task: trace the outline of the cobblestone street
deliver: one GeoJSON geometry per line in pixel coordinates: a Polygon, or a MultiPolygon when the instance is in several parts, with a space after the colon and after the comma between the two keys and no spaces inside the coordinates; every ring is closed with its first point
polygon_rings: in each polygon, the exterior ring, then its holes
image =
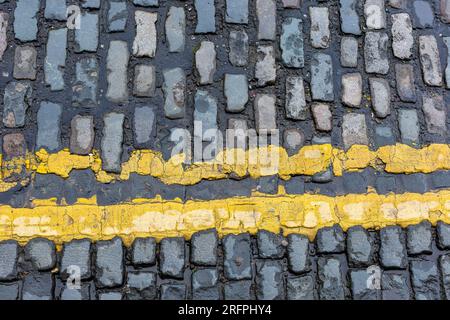
{"type": "Polygon", "coordinates": [[[0,0],[0,299],[117,300],[121,299],[364,300],[418,299],[437,300],[450,298],[450,39],[450,0],[0,0]],[[76,265],[81,288],[68,288],[72,267],[76,265]],[[277,159],[276,165],[266,159],[266,150],[277,159]]]}

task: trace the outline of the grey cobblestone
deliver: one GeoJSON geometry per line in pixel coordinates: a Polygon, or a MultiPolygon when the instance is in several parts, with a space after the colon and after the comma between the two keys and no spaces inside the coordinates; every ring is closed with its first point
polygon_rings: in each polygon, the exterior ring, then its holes
{"type": "Polygon", "coordinates": [[[44,63],[45,81],[48,86],[49,85],[52,91],[60,91],[64,89],[64,69],[66,64],[67,30],[68,29],[64,28],[59,29],[49,30],[46,52],[45,65],[44,63]]]}
{"type": "Polygon", "coordinates": [[[11,82],[6,85],[4,93],[3,125],[8,128],[23,127],[25,123],[26,112],[30,105],[32,100],[32,88],[30,84],[25,82],[11,82]]]}
{"type": "Polygon", "coordinates": [[[0,242],[0,280],[11,280],[17,278],[17,269],[18,255],[19,247],[17,241],[4,241],[0,242]]]}
{"type": "Polygon", "coordinates": [[[193,300],[217,300],[220,298],[219,293],[219,289],[217,285],[218,283],[218,273],[216,269],[200,269],[193,272],[192,276],[192,280],[193,300]]]}
{"type": "Polygon", "coordinates": [[[50,102],[41,102],[37,117],[38,128],[36,144],[36,150],[43,148],[47,149],[49,151],[55,151],[59,150],[61,142],[60,133],[61,128],[60,127],[62,111],[61,105],[50,102]]]}
{"type": "Polygon", "coordinates": [[[411,279],[414,291],[415,299],[420,300],[439,300],[441,297],[439,279],[438,271],[436,265],[429,261],[411,261],[410,267],[411,271],[411,279]]]}
{"type": "Polygon", "coordinates": [[[14,71],[13,76],[17,79],[23,79],[36,80],[36,63],[37,53],[34,47],[30,46],[18,46],[15,51],[14,66],[14,71]]]}
{"type": "Polygon", "coordinates": [[[182,280],[185,266],[185,257],[184,238],[166,238],[161,241],[160,246],[160,270],[164,277],[165,276],[180,279],[182,280]]]}
{"type": "Polygon", "coordinates": [[[25,256],[27,260],[31,261],[34,269],[40,271],[45,271],[54,268],[56,261],[56,249],[54,243],[46,239],[40,238],[36,238],[29,241],[25,247],[25,256]]]}
{"type": "Polygon", "coordinates": [[[179,7],[172,6],[169,10],[165,24],[166,33],[166,37],[169,44],[169,52],[183,52],[185,48],[185,40],[186,18],[185,13],[183,8],[179,7]]]}
{"type": "Polygon", "coordinates": [[[345,290],[342,274],[342,268],[340,260],[335,258],[325,257],[319,257],[318,262],[319,291],[319,296],[321,300],[344,300],[346,295],[345,290]]]}
{"type": "Polygon", "coordinates": [[[251,279],[252,275],[251,258],[251,251],[250,236],[247,234],[242,234],[240,235],[230,235],[226,236],[223,240],[224,258],[224,269],[225,277],[230,280],[238,280],[251,279]]]}
{"type": "Polygon", "coordinates": [[[217,256],[218,236],[216,230],[212,230],[208,231],[198,232],[192,236],[191,241],[191,263],[202,266],[215,266],[217,263],[217,256]]]}
{"type": "Polygon", "coordinates": [[[133,242],[132,249],[132,263],[135,265],[154,265],[156,262],[156,240],[153,238],[138,238],[133,242]]]}
{"type": "Polygon", "coordinates": [[[396,226],[392,226],[381,229],[380,234],[380,261],[381,265],[385,268],[395,268],[402,269],[406,268],[407,262],[406,248],[405,241],[405,235],[401,228],[396,226]]]}
{"type": "Polygon", "coordinates": [[[282,267],[280,263],[281,262],[269,260],[267,261],[257,261],[256,266],[257,271],[256,280],[256,296],[258,300],[281,300],[285,298],[284,286],[284,282],[282,274],[282,267]]]}
{"type": "Polygon", "coordinates": [[[99,287],[108,287],[108,288],[120,286],[123,284],[124,270],[124,262],[122,242],[120,238],[115,238],[111,241],[99,241],[96,245],[96,250],[97,254],[95,263],[96,269],[96,278],[99,287]]]}
{"type": "Polygon", "coordinates": [[[107,171],[116,172],[120,172],[121,166],[122,145],[123,139],[123,129],[124,115],[117,113],[110,113],[104,116],[104,121],[103,136],[101,144],[102,144],[102,150],[103,168],[107,171]]]}
{"type": "Polygon", "coordinates": [[[280,39],[280,45],[282,52],[282,56],[283,62],[286,66],[296,68],[300,68],[304,66],[304,55],[303,32],[303,24],[301,19],[291,18],[286,18],[282,25],[282,33],[280,39]]]}

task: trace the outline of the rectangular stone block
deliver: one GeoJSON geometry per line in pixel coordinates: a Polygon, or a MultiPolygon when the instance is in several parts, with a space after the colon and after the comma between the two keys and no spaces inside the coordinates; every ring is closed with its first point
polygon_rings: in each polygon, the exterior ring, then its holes
{"type": "Polygon", "coordinates": [[[440,59],[439,51],[436,39],[433,35],[423,35],[419,37],[419,47],[420,59],[422,67],[423,78],[425,83],[430,86],[442,86],[442,71],[440,59]]]}
{"type": "Polygon", "coordinates": [[[290,119],[299,120],[306,120],[308,113],[308,109],[305,98],[304,85],[302,77],[292,76],[286,77],[286,100],[285,105],[286,113],[286,117],[290,119]]]}
{"type": "Polygon", "coordinates": [[[61,29],[56,29],[50,30],[48,36],[48,40],[46,48],[46,55],[44,67],[45,79],[46,84],[50,86],[51,91],[60,91],[64,89],[64,70],[66,62],[67,31],[66,27],[61,29]]]}
{"type": "Polygon", "coordinates": [[[89,107],[96,107],[98,102],[97,101],[97,92],[99,73],[99,69],[97,59],[93,57],[87,57],[83,58],[76,62],[75,71],[75,77],[74,81],[72,85],[72,105],[76,106],[89,107]]]}
{"type": "Polygon", "coordinates": [[[104,116],[104,121],[103,134],[101,144],[102,166],[105,171],[119,173],[121,170],[121,159],[122,151],[123,133],[123,129],[124,115],[117,113],[109,113],[104,116]]]}
{"type": "Polygon", "coordinates": [[[129,57],[128,45],[125,41],[111,40],[107,56],[107,78],[108,88],[106,93],[106,97],[109,101],[118,103],[127,101],[128,97],[127,78],[127,73],[129,57]]]}
{"type": "Polygon", "coordinates": [[[173,69],[168,69],[163,71],[164,81],[163,89],[165,98],[164,109],[166,117],[170,119],[176,119],[183,118],[185,114],[185,97],[186,77],[184,71],[180,68],[173,69]]]}
{"type": "Polygon", "coordinates": [[[256,0],[256,12],[258,24],[258,40],[275,40],[276,32],[276,5],[274,0],[256,0]]]}
{"type": "Polygon", "coordinates": [[[61,105],[50,102],[41,102],[39,110],[37,114],[37,124],[38,128],[36,144],[36,152],[43,148],[50,152],[54,152],[59,150],[61,141],[60,132],[60,125],[61,121],[62,109],[61,105]]]}
{"type": "Polygon", "coordinates": [[[311,88],[312,96],[313,100],[328,101],[334,101],[333,69],[332,60],[330,55],[321,53],[316,53],[312,56],[311,67],[311,88]]]}
{"type": "Polygon", "coordinates": [[[258,94],[255,99],[255,103],[254,106],[255,110],[255,115],[256,129],[258,133],[269,133],[273,130],[277,130],[276,119],[276,109],[275,102],[276,104],[276,99],[274,95],[264,94],[258,94]]]}
{"type": "Polygon", "coordinates": [[[17,0],[15,9],[14,14],[14,32],[15,38],[23,42],[32,41],[37,39],[38,28],[37,21],[38,14],[40,7],[40,0],[17,0]]]}
{"type": "Polygon", "coordinates": [[[216,31],[215,20],[215,5],[214,0],[195,0],[194,4],[197,14],[197,23],[195,33],[213,33],[216,31]]]}
{"type": "Polygon", "coordinates": [[[97,14],[91,13],[85,13],[80,15],[80,28],[75,30],[75,52],[84,52],[82,51],[91,52],[97,52],[99,32],[98,28],[99,18],[97,14]]]}
{"type": "Polygon", "coordinates": [[[280,39],[280,45],[282,52],[282,56],[283,62],[287,67],[298,68],[302,68],[304,65],[304,59],[303,28],[302,20],[295,18],[287,18],[283,21],[282,28],[282,33],[280,39]]]}
{"type": "Polygon", "coordinates": [[[243,24],[247,24],[248,22],[248,0],[227,0],[226,3],[226,10],[225,21],[228,23],[243,24]]]}
{"type": "Polygon", "coordinates": [[[157,13],[142,11],[139,10],[135,12],[136,31],[136,35],[133,44],[133,55],[139,57],[148,57],[152,58],[155,56],[157,47],[156,32],[156,24],[158,17],[157,13]]]}

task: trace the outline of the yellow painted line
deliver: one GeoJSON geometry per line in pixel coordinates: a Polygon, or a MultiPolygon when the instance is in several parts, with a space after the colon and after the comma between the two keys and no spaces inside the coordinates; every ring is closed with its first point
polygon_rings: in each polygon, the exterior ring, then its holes
{"type": "Polygon", "coordinates": [[[35,201],[32,208],[14,208],[4,205],[0,206],[0,240],[15,239],[23,244],[35,237],[44,237],[54,241],[59,245],[72,239],[89,238],[94,241],[109,239],[119,235],[129,246],[134,238],[153,236],[159,240],[164,237],[181,236],[189,239],[194,232],[215,228],[221,236],[232,233],[249,232],[253,234],[262,229],[282,234],[299,233],[304,234],[313,240],[318,229],[338,223],[345,230],[352,226],[360,225],[366,228],[378,229],[390,225],[408,226],[426,219],[435,224],[438,220],[450,223],[450,190],[421,194],[412,193],[381,195],[375,193],[361,194],[352,194],[335,197],[311,194],[297,195],[288,195],[281,189],[277,195],[269,195],[256,193],[249,197],[235,197],[226,199],[205,201],[196,200],[184,202],[180,200],[167,201],[158,197],[153,199],[137,199],[133,202],[104,206],[96,205],[96,199],[80,199],[77,204],[72,205],[56,204],[55,199],[35,201]]]}
{"type": "MultiPolygon", "coordinates": [[[[94,172],[97,180],[102,183],[109,183],[116,180],[128,180],[132,173],[151,176],[161,180],[165,184],[193,185],[203,180],[227,179],[230,175],[255,178],[278,174],[281,178],[286,180],[296,175],[313,175],[324,171],[331,165],[336,176],[341,176],[344,171],[356,171],[371,167],[391,173],[429,173],[439,170],[450,170],[450,144],[432,144],[421,149],[417,149],[401,144],[385,146],[373,151],[368,146],[356,145],[345,151],[328,145],[321,145],[303,146],[296,155],[289,156],[284,148],[272,146],[245,151],[238,149],[229,149],[218,154],[216,160],[188,165],[183,164],[184,158],[183,153],[165,161],[160,152],[149,150],[137,150],[132,152],[128,161],[122,164],[121,174],[111,174],[102,170],[102,162],[98,151],[94,151],[91,155],[83,156],[71,154],[67,149],[49,155],[44,149],[23,158],[2,161],[1,154],[0,192],[5,192],[17,184],[8,179],[25,169],[28,173],[53,174],[67,178],[72,170],[83,169],[89,169],[94,172]],[[265,162],[264,158],[268,155],[276,155],[278,162],[265,162]],[[236,159],[243,159],[242,163],[237,163],[236,159]]],[[[25,184],[29,181],[21,181],[25,184]]]]}

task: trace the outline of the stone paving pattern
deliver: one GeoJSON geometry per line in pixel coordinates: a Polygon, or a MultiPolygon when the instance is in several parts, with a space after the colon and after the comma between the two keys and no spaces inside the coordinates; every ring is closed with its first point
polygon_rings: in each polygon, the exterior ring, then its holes
{"type": "MultiPolygon", "coordinates": [[[[73,3],[81,6],[80,29],[67,29],[65,11],[69,4],[62,0],[31,0],[29,4],[19,0],[0,2],[0,50],[1,54],[3,106],[0,110],[3,160],[13,159],[41,149],[53,152],[66,148],[74,154],[87,155],[99,149],[104,171],[117,174],[133,149],[152,149],[160,151],[168,159],[176,142],[169,135],[174,128],[187,128],[195,138],[209,129],[254,128],[259,134],[279,128],[282,145],[291,155],[304,145],[329,143],[345,149],[355,144],[365,144],[374,148],[399,142],[418,147],[434,143],[449,143],[447,132],[450,76],[449,29],[450,4],[448,0],[418,1],[362,1],[350,0],[316,1],[276,0],[240,1],[227,0],[165,1],[85,1],[73,3]],[[194,120],[202,121],[202,130],[194,129],[194,120]]],[[[311,189],[328,194],[341,193],[342,180],[328,170],[311,178],[296,177],[285,184],[298,193],[311,189]]],[[[403,176],[381,174],[380,182],[365,183],[383,193],[386,188],[401,193],[403,176]],[[377,188],[388,180],[391,186],[377,188]]],[[[20,185],[2,200],[18,206],[17,191],[25,189],[34,196],[42,193],[38,182],[20,185]]],[[[269,176],[257,182],[258,190],[277,190],[278,178],[269,176]]],[[[48,188],[57,189],[64,181],[53,182],[54,177],[41,177],[48,188]]],[[[419,174],[410,179],[422,181],[428,186],[430,178],[419,174]]],[[[111,189],[129,188],[125,185],[98,186],[92,188],[111,189]]],[[[23,181],[23,174],[12,174],[7,181],[23,181]]],[[[13,164],[2,162],[2,172],[10,172],[13,164]]],[[[204,144],[214,143],[211,137],[202,137],[204,144]]],[[[405,190],[414,189],[415,184],[405,183],[405,190]]],[[[193,186],[193,193],[204,187],[193,186]]],[[[450,185],[449,180],[438,188],[450,185]]],[[[373,173],[364,175],[372,180],[373,173]]],[[[252,189],[245,186],[244,194],[252,189]]]]}
{"type": "Polygon", "coordinates": [[[450,299],[450,225],[439,222],[435,229],[428,221],[403,229],[396,226],[385,227],[379,231],[370,231],[358,226],[352,227],[345,234],[338,225],[320,229],[313,244],[304,235],[292,234],[286,237],[266,231],[259,231],[255,237],[248,234],[228,235],[219,240],[214,229],[195,233],[189,242],[179,238],[165,238],[158,244],[154,238],[137,238],[129,249],[124,247],[120,238],[92,243],[88,239],[74,240],[64,244],[61,251],[56,251],[53,243],[45,239],[35,238],[22,247],[12,240],[0,242],[0,299],[51,299],[72,300],[169,299],[176,300],[191,299],[206,300],[229,299],[246,300],[250,299],[267,300],[281,299],[300,300],[340,300],[344,299],[367,300],[406,300],[410,299],[425,300],[450,299]],[[79,266],[80,289],[66,287],[73,265],[79,266]],[[368,289],[367,283],[374,285],[368,289]]]}

